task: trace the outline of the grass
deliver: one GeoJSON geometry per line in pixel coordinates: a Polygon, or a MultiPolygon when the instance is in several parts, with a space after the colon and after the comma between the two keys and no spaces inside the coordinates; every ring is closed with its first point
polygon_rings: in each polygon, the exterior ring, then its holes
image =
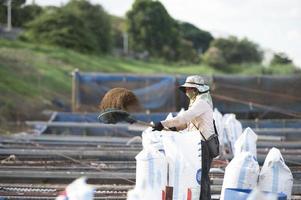
{"type": "Polygon", "coordinates": [[[290,66],[276,66],[266,69],[261,66],[255,65],[231,66],[227,72],[223,72],[206,65],[201,64],[193,65],[182,65],[174,63],[170,64],[158,61],[153,61],[145,62],[137,60],[116,57],[105,55],[95,55],[83,54],[70,50],[62,48],[42,45],[33,44],[16,41],[0,40],[0,122],[12,121],[28,119],[41,116],[36,114],[45,109],[59,109],[53,104],[53,100],[58,99],[68,105],[70,105],[71,93],[71,72],[76,68],[84,72],[130,73],[141,74],[200,74],[213,75],[227,73],[252,74],[291,74],[295,73],[295,69],[290,66]]]}

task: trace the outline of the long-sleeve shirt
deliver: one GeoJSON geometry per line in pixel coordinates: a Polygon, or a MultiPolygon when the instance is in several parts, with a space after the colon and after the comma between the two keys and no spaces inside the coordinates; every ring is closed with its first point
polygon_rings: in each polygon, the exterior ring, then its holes
{"type": "Polygon", "coordinates": [[[213,116],[213,110],[209,104],[198,95],[195,100],[196,101],[191,102],[189,108],[181,114],[171,119],[161,121],[162,125],[167,128],[175,127],[179,130],[186,128],[187,128],[188,131],[194,131],[196,130],[201,131],[205,138],[208,139],[213,133],[214,135],[213,116]]]}

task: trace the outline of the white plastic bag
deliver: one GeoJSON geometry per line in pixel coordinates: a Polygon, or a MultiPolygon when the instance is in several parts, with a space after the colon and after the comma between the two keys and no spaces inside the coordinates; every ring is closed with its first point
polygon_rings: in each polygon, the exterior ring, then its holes
{"type": "Polygon", "coordinates": [[[169,113],[166,118],[166,120],[172,119],[173,117],[172,113],[169,113]]]}
{"type": "Polygon", "coordinates": [[[182,107],[179,112],[178,111],[177,116],[181,116],[185,111],[184,107],[183,109],[182,107]]]}
{"type": "Polygon", "coordinates": [[[223,182],[221,196],[220,200],[224,200],[224,193],[226,188],[250,189],[252,189],[256,187],[259,173],[259,166],[257,161],[255,160],[253,155],[249,152],[243,152],[233,158],[226,168],[223,182]]]}
{"type": "Polygon", "coordinates": [[[144,131],[143,130],[142,137],[142,144],[143,148],[154,148],[158,150],[158,151],[163,150],[164,146],[163,148],[162,137],[162,133],[159,131],[152,131],[152,127],[148,128],[144,131]]]}
{"type": "Polygon", "coordinates": [[[84,177],[80,177],[82,178],[77,179],[67,186],[64,193],[60,195],[55,199],[57,200],[92,200],[94,195],[95,190],[94,187],[86,183],[86,178],[84,177]]]}
{"type": "Polygon", "coordinates": [[[155,149],[150,147],[149,147],[142,150],[136,157],[136,182],[135,191],[143,191],[144,197],[147,200],[147,194],[151,194],[150,199],[160,199],[162,194],[162,189],[163,191],[166,185],[167,169],[167,163],[164,155],[155,149]]]}
{"type": "Polygon", "coordinates": [[[224,130],[224,137],[226,137],[226,140],[230,142],[232,152],[234,153],[235,152],[235,148],[234,145],[236,141],[242,133],[242,126],[240,122],[236,119],[236,115],[234,114],[226,114],[223,116],[224,130]]]}
{"type": "Polygon", "coordinates": [[[169,185],[174,187],[173,192],[174,200],[181,199],[186,199],[187,192],[188,188],[200,188],[201,174],[201,169],[202,165],[201,160],[201,148],[200,144],[201,138],[199,132],[185,132],[187,131],[179,132],[163,131],[163,143],[167,160],[169,164],[169,185]]]}
{"type": "Polygon", "coordinates": [[[244,130],[244,131],[236,141],[234,147],[235,145],[235,149],[234,156],[235,156],[241,153],[242,152],[248,152],[252,153],[255,158],[257,158],[257,147],[256,149],[257,136],[253,130],[249,127],[244,130]]]}
{"type": "MultiPolygon", "coordinates": [[[[150,127],[148,128],[142,132],[142,144],[143,148],[153,147],[159,151],[164,151],[164,149],[162,141],[162,132],[160,131],[152,131],[152,128],[150,127]]],[[[169,119],[173,118],[172,113],[169,113],[166,118],[166,120],[169,119]]]]}
{"type": "Polygon", "coordinates": [[[276,193],[284,192],[287,196],[287,199],[290,200],[291,199],[291,195],[293,184],[293,178],[292,174],[290,170],[285,163],[283,158],[280,152],[277,148],[272,148],[269,152],[266,158],[263,166],[260,173],[258,186],[259,185],[260,190],[276,193]]]}

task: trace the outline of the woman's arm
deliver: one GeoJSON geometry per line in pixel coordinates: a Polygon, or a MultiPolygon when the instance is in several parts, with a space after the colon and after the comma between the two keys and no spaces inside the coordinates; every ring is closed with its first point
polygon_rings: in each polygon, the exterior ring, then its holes
{"type": "Polygon", "coordinates": [[[198,99],[190,108],[179,115],[171,119],[161,121],[162,125],[167,128],[174,127],[175,127],[179,130],[186,128],[188,122],[192,121],[195,117],[199,116],[208,110],[209,106],[210,107],[208,103],[205,101],[201,99],[198,99]]]}

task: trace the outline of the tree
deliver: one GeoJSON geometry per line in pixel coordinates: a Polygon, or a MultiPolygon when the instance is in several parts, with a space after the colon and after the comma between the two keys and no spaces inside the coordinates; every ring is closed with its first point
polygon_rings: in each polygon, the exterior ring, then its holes
{"type": "Polygon", "coordinates": [[[256,43],[254,43],[245,38],[239,41],[236,37],[232,36],[228,38],[220,38],[213,40],[210,46],[219,49],[222,53],[223,56],[225,60],[228,64],[237,64],[253,62],[256,63],[261,62],[262,58],[263,58],[263,54],[256,43]]]}
{"type": "Polygon", "coordinates": [[[26,31],[22,37],[23,39],[35,42],[56,45],[72,49],[83,52],[93,52],[106,53],[110,51],[111,47],[111,27],[109,17],[100,5],[93,5],[85,0],[71,0],[69,3],[62,7],[58,8],[51,8],[35,19],[26,26],[26,31]]]}
{"type": "Polygon", "coordinates": [[[286,65],[293,64],[293,62],[285,53],[281,52],[279,53],[275,53],[272,60],[271,61],[271,65],[275,65],[279,64],[282,65],[286,65]]]}
{"type": "Polygon", "coordinates": [[[64,11],[59,8],[50,12],[46,12],[27,25],[27,30],[22,36],[23,39],[38,43],[41,43],[53,45],[74,49],[78,51],[85,52],[97,51],[98,49],[97,43],[94,37],[86,26],[84,22],[81,18],[77,16],[72,13],[64,11]]]}
{"type": "Polygon", "coordinates": [[[42,7],[41,7],[37,5],[27,5],[20,8],[18,8],[17,12],[14,12],[13,15],[13,26],[19,27],[23,27],[29,22],[33,20],[40,15],[43,11],[42,7]]]}
{"type": "Polygon", "coordinates": [[[203,61],[207,64],[216,68],[223,69],[227,64],[226,60],[225,59],[221,50],[215,47],[210,47],[202,57],[203,61]]]}
{"type": "Polygon", "coordinates": [[[75,14],[76,15],[80,18],[82,18],[86,26],[89,30],[94,36],[97,42],[97,46],[98,46],[101,52],[108,52],[111,50],[112,40],[111,26],[110,17],[105,11],[101,5],[92,5],[89,1],[85,0],[71,0],[67,5],[62,8],[65,12],[65,10],[75,14]]]}
{"type": "Polygon", "coordinates": [[[190,41],[183,39],[181,39],[179,45],[179,46],[177,50],[178,58],[177,60],[181,61],[181,60],[185,61],[189,61],[189,63],[198,63],[200,60],[199,54],[197,52],[193,47],[193,43],[190,41]]]}
{"type": "Polygon", "coordinates": [[[194,49],[201,53],[205,52],[208,48],[210,44],[210,42],[214,39],[212,35],[208,32],[200,29],[189,23],[183,22],[185,23],[179,23],[180,30],[183,38],[188,41],[192,42],[194,49]]]}
{"type": "Polygon", "coordinates": [[[157,1],[144,0],[140,0],[134,2],[132,9],[127,14],[127,20],[129,37],[131,42],[130,44],[132,48],[136,51],[143,51],[147,50],[151,56],[160,57],[163,55],[167,59],[175,59],[177,54],[176,50],[179,44],[179,34],[177,30],[177,25],[175,21],[171,18],[164,7],[161,3],[157,1]]]}

